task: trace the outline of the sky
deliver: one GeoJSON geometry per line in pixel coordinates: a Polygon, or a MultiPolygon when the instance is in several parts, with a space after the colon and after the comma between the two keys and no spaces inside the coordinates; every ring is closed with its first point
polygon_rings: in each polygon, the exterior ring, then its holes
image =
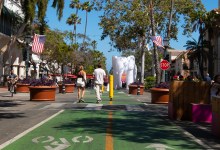
{"type": "MultiPolygon", "coordinates": [[[[107,68],[108,72],[111,68],[112,64],[112,56],[120,56],[120,53],[115,50],[110,52],[108,51],[112,48],[109,44],[110,41],[108,37],[104,40],[100,40],[102,32],[102,30],[98,25],[99,21],[100,21],[99,17],[101,14],[101,12],[93,11],[95,12],[90,12],[88,15],[87,36],[91,38],[91,40],[96,40],[98,44],[97,49],[104,53],[104,54],[107,59],[107,68]]],[[[66,21],[70,14],[75,13],[75,9],[73,9],[69,8],[69,6],[70,0],[66,1],[62,19],[59,22],[55,9],[51,7],[51,0],[47,11],[47,16],[46,20],[48,21],[48,25],[49,25],[51,29],[58,29],[62,31],[68,30],[69,31],[73,31],[73,25],[69,26],[71,25],[66,24],[66,21]]],[[[184,44],[185,46],[187,40],[192,40],[182,35],[182,29],[180,29],[180,31],[178,35],[178,41],[174,41],[172,39],[170,42],[170,46],[178,50],[184,50],[184,44]]],[[[214,10],[212,9],[218,8],[218,0],[202,0],[203,3],[207,11],[214,10]]],[[[77,33],[84,33],[85,21],[85,12],[79,12],[79,14],[82,20],[80,25],[77,25],[77,33]]],[[[197,39],[198,34],[196,32],[194,35],[193,33],[193,38],[197,39]]]]}

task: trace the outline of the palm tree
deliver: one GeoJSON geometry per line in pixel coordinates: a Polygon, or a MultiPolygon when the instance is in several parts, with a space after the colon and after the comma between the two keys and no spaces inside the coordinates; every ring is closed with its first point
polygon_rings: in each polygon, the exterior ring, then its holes
{"type": "MultiPolygon", "coordinates": [[[[81,24],[81,18],[80,18],[75,14],[71,14],[71,16],[67,19],[66,23],[70,25],[73,25],[74,23],[74,31],[73,32],[75,36],[75,45],[76,43],[76,37],[77,39],[76,30],[76,24],[81,24]]],[[[72,45],[73,43],[73,38],[72,40],[72,45]]]]}
{"type": "Polygon", "coordinates": [[[185,48],[191,51],[188,54],[188,56],[191,61],[196,60],[199,66],[199,69],[201,77],[204,79],[204,70],[203,65],[205,60],[206,62],[208,58],[208,52],[204,51],[203,48],[206,47],[207,47],[207,42],[203,42],[203,45],[200,44],[200,42],[197,42],[193,37],[193,40],[192,41],[188,40],[184,46],[185,47],[187,47],[185,48]]]}
{"type": "Polygon", "coordinates": [[[97,41],[95,40],[94,39],[91,43],[91,45],[94,51],[95,49],[96,51],[97,45],[97,41]]]}
{"type": "Polygon", "coordinates": [[[74,31],[75,39],[75,43],[76,45],[76,40],[77,36],[76,31],[76,25],[81,23],[81,20],[78,16],[78,10],[82,9],[81,8],[81,5],[79,1],[80,0],[72,0],[70,4],[70,8],[74,8],[72,9],[76,8],[76,11],[74,19],[72,23],[74,24],[74,31]]]}
{"type": "MultiPolygon", "coordinates": [[[[47,9],[48,3],[49,0],[43,0],[45,1],[40,0],[36,0],[32,1],[28,0],[20,0],[21,4],[21,8],[24,14],[24,20],[18,31],[13,37],[12,44],[14,44],[17,38],[18,37],[22,36],[22,34],[24,31],[27,25],[28,24],[32,24],[33,20],[37,17],[39,22],[42,26],[45,26],[46,21],[45,20],[46,13],[47,9]]],[[[64,0],[53,0],[52,8],[53,6],[56,10],[57,8],[58,19],[60,20],[63,14],[64,2],[64,0]]],[[[0,4],[4,2],[2,0],[0,4]]],[[[45,28],[43,27],[42,29],[44,30],[45,28]]]]}
{"type": "Polygon", "coordinates": [[[84,33],[83,46],[85,46],[84,43],[85,45],[85,40],[87,27],[88,13],[89,12],[93,9],[93,5],[92,4],[91,6],[89,1],[85,2],[82,4],[82,10],[85,10],[86,12],[86,16],[85,29],[84,33]]]}

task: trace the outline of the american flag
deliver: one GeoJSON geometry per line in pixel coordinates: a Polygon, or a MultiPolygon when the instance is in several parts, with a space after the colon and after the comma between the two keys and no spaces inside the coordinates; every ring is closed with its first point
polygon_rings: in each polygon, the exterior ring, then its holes
{"type": "Polygon", "coordinates": [[[45,35],[41,35],[35,34],[34,37],[32,47],[32,52],[39,54],[43,52],[44,48],[44,44],[46,39],[46,36],[45,35]]]}
{"type": "Polygon", "coordinates": [[[162,44],[162,40],[161,36],[152,36],[151,39],[153,42],[154,44],[155,42],[156,46],[164,48],[162,44]]]}

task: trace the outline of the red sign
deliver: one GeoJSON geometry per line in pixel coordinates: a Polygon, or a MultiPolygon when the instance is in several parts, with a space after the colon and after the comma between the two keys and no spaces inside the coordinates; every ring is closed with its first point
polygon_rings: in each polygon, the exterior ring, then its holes
{"type": "Polygon", "coordinates": [[[166,60],[162,60],[160,63],[160,67],[162,70],[166,70],[170,68],[170,63],[166,60]]]}

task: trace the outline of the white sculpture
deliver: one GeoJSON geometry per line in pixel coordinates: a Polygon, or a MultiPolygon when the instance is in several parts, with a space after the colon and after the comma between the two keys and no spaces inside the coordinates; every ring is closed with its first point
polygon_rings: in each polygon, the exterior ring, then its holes
{"type": "Polygon", "coordinates": [[[131,82],[132,84],[136,79],[137,72],[137,68],[135,64],[135,57],[132,55],[128,57],[123,57],[113,56],[112,59],[112,63],[114,79],[114,89],[117,89],[122,87],[122,83],[121,78],[123,73],[127,74],[126,75],[126,87],[128,90],[128,86],[131,82]]]}

